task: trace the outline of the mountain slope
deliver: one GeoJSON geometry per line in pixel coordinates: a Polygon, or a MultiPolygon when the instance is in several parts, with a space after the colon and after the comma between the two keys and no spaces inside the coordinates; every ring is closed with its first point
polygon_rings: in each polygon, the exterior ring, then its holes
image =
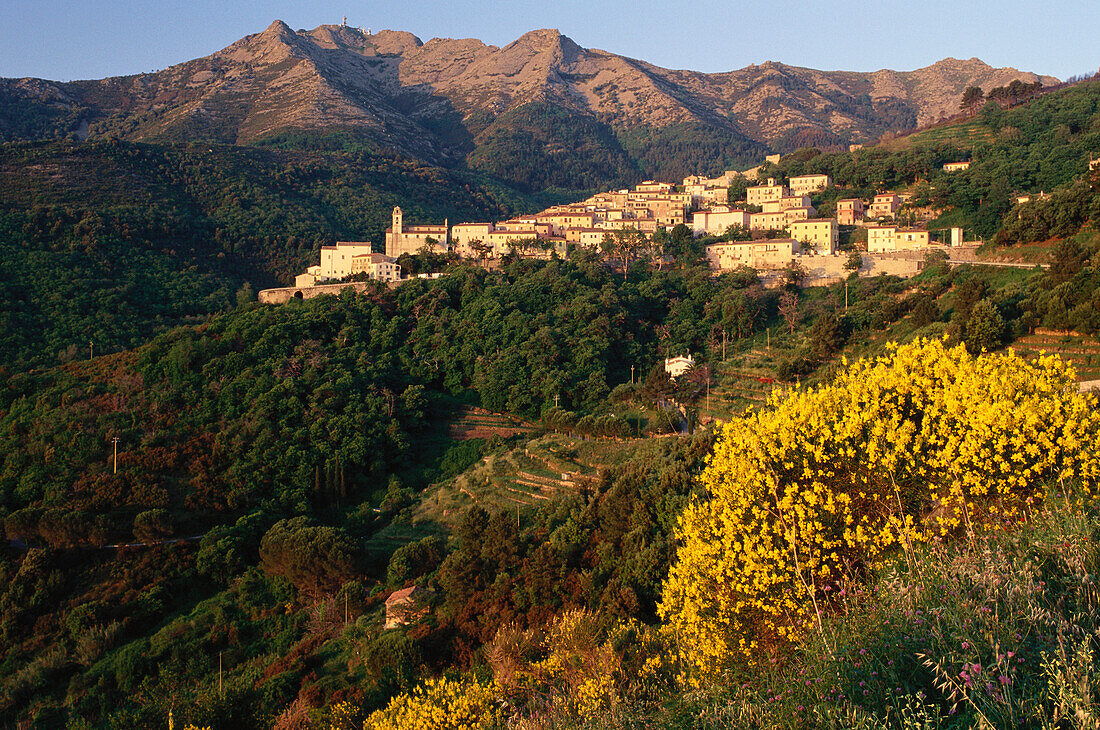
{"type": "MultiPolygon", "coordinates": [[[[1054,78],[989,66],[976,59],[948,59],[912,72],[825,72],[773,63],[717,74],[663,68],[601,50],[583,48],[555,30],[533,30],[501,49],[473,39],[433,39],[424,44],[410,33],[387,31],[371,34],[343,26],[321,26],[311,31],[294,31],[279,20],[214,54],[150,74],[70,83],[7,79],[0,82],[0,139],[46,138],[69,133],[137,140],[209,140],[232,144],[253,144],[290,131],[308,131],[387,148],[436,164],[460,164],[490,157],[480,148],[510,134],[507,114],[532,104],[564,112],[565,140],[582,133],[600,138],[598,156],[617,161],[582,172],[582,177],[620,183],[644,175],[676,176],[700,167],[682,155],[655,166],[651,149],[626,149],[612,138],[669,139],[668,128],[690,130],[690,141],[721,138],[722,144],[703,143],[710,158],[707,169],[752,162],[768,149],[787,150],[808,142],[824,146],[870,141],[954,111],[963,90],[972,84],[987,89],[1013,81],[1056,83],[1054,78]]],[[[563,141],[548,132],[540,136],[519,135],[517,143],[538,147],[522,167],[536,160],[561,159],[550,148],[563,141]]],[[[569,176],[551,174],[544,184],[574,187],[569,176]]],[[[504,177],[530,186],[529,180],[504,177]]]]}

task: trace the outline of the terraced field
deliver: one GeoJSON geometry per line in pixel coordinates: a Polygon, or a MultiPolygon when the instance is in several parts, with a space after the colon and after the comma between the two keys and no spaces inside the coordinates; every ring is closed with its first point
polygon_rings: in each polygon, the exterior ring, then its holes
{"type": "Polygon", "coordinates": [[[481,408],[470,406],[463,406],[457,417],[450,425],[449,433],[451,437],[460,440],[478,438],[489,438],[494,435],[507,438],[514,435],[530,433],[535,429],[534,425],[515,417],[503,414],[496,414],[481,408]]]}
{"type": "Polygon", "coordinates": [[[371,559],[381,561],[388,561],[390,555],[397,549],[405,545],[419,540],[439,531],[436,525],[428,520],[414,522],[402,521],[394,521],[375,534],[365,543],[364,548],[367,554],[371,559]]]}
{"type": "Polygon", "coordinates": [[[890,151],[897,151],[909,148],[915,144],[931,145],[940,142],[950,142],[964,148],[973,146],[978,143],[991,141],[995,136],[980,116],[962,123],[947,123],[943,125],[920,131],[911,135],[884,142],[881,146],[890,151]]]}
{"type": "Polygon", "coordinates": [[[516,513],[519,519],[560,495],[582,489],[598,477],[600,469],[624,461],[639,449],[647,446],[651,439],[634,439],[623,441],[589,441],[560,434],[547,434],[509,451],[489,455],[453,480],[435,485],[426,492],[414,515],[414,524],[428,521],[453,526],[465,510],[476,504],[490,511],[503,510],[516,513]]]}
{"type": "Polygon", "coordinates": [[[1011,347],[1024,358],[1036,358],[1041,352],[1057,354],[1073,364],[1077,372],[1077,381],[1091,381],[1100,379],[1100,341],[1072,332],[1064,332],[1053,330],[1037,329],[1033,334],[1019,339],[1011,347]]]}

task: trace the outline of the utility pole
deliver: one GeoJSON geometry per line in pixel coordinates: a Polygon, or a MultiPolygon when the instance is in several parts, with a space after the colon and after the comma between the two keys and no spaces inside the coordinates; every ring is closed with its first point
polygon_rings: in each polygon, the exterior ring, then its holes
{"type": "Polygon", "coordinates": [[[560,395],[556,393],[554,397],[555,401],[555,408],[557,408],[559,404],[559,401],[560,395]]]}
{"type": "Polygon", "coordinates": [[[848,282],[849,281],[845,280],[845,312],[849,311],[848,310],[848,282]]]}
{"type": "Polygon", "coordinates": [[[768,327],[767,330],[767,347],[770,352],[770,327],[768,327]]]}
{"type": "Polygon", "coordinates": [[[631,364],[631,385],[634,385],[634,376],[635,366],[631,364]]]}
{"type": "Polygon", "coordinates": [[[89,360],[94,359],[94,343],[91,341],[89,341],[89,345],[90,353],[89,360]]]}
{"type": "Polygon", "coordinates": [[[113,473],[117,475],[117,445],[119,441],[119,437],[112,437],[113,447],[113,473]]]}

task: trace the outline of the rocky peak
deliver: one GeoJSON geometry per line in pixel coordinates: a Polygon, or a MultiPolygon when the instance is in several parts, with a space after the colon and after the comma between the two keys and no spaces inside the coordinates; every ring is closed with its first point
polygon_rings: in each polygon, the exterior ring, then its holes
{"type": "Polygon", "coordinates": [[[322,25],[304,34],[312,39],[317,46],[324,49],[348,49],[361,52],[370,44],[369,37],[366,33],[354,27],[339,25],[322,25]]]}
{"type": "Polygon", "coordinates": [[[507,57],[534,57],[538,59],[538,66],[549,66],[566,65],[576,62],[586,51],[556,29],[540,29],[526,33],[515,41],[501,49],[501,55],[507,57]]]}
{"type": "Polygon", "coordinates": [[[296,33],[283,21],[277,20],[260,33],[247,36],[216,54],[243,63],[256,63],[265,64],[278,63],[292,56],[300,57],[304,55],[299,48],[299,40],[296,33]]]}
{"type": "Polygon", "coordinates": [[[291,45],[296,41],[296,34],[286,23],[281,20],[276,20],[270,25],[254,38],[257,45],[263,46],[280,45],[278,44],[291,45]]]}
{"type": "Polygon", "coordinates": [[[420,38],[410,32],[389,30],[381,30],[368,37],[379,54],[401,55],[408,53],[424,45],[420,38]]]}

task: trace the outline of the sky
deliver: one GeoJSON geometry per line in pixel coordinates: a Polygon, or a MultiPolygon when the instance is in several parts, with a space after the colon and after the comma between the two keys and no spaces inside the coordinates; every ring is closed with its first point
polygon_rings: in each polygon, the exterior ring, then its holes
{"type": "Polygon", "coordinates": [[[531,29],[556,28],[585,48],[597,48],[671,68],[720,73],[769,60],[824,70],[872,71],[884,68],[912,71],[946,57],[979,58],[993,66],[1008,66],[1060,78],[1095,73],[1100,65],[1100,3],[1096,0],[929,0],[862,2],[839,0],[735,0],[655,3],[645,0],[515,0],[504,2],[400,0],[384,3],[373,0],[348,0],[327,3],[285,0],[0,0],[0,77],[37,77],[63,81],[150,72],[212,53],[281,19],[295,29],[342,22],[372,30],[408,30],[425,41],[433,37],[474,38],[502,47],[531,29]]]}

